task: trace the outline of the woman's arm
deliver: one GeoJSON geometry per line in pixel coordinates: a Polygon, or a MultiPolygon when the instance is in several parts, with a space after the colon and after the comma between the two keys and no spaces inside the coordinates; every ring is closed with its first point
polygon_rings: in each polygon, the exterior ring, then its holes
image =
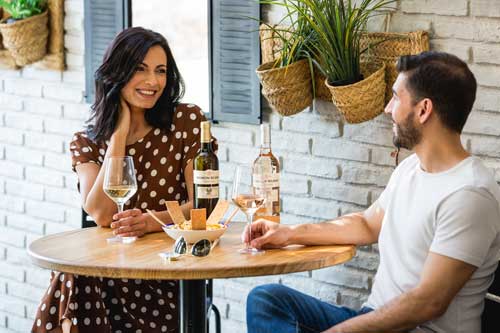
{"type": "Polygon", "coordinates": [[[103,189],[103,183],[107,160],[107,157],[125,156],[125,151],[126,141],[130,125],[130,111],[124,100],[121,100],[120,116],[117,127],[110,139],[103,163],[101,167],[88,163],[76,166],[77,173],[80,183],[80,190],[84,209],[95,221],[98,225],[106,227],[110,226],[113,214],[117,212],[117,204],[109,198],[105,193],[103,189]]]}

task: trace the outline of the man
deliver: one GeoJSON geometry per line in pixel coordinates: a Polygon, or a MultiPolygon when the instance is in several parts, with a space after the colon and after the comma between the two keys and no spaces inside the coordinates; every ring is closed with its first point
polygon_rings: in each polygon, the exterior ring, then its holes
{"type": "Polygon", "coordinates": [[[425,52],[419,55],[402,57],[397,64],[399,75],[393,87],[393,96],[385,111],[393,119],[394,145],[415,151],[395,169],[385,190],[374,204],[363,212],[351,214],[323,223],[286,226],[260,220],[252,225],[253,238],[251,244],[256,247],[280,247],[292,244],[316,245],[337,244],[350,244],[363,245],[379,242],[380,262],[371,294],[361,310],[354,310],[329,304],[278,284],[260,286],[250,292],[247,303],[247,324],[249,333],[342,332],[385,332],[404,331],[481,333],[480,317],[484,304],[483,300],[497,265],[500,246],[500,191],[493,177],[478,159],[469,155],[461,144],[460,135],[475,99],[477,81],[465,63],[453,55],[435,52],[425,52]]]}

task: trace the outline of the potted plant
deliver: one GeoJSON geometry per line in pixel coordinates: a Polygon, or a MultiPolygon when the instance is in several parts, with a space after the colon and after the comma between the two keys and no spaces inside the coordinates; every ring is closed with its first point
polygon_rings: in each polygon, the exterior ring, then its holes
{"type": "Polygon", "coordinates": [[[315,42],[311,44],[310,52],[317,68],[326,79],[325,84],[331,92],[332,100],[347,122],[352,123],[357,123],[371,119],[383,112],[385,89],[385,63],[360,63],[360,56],[363,51],[360,46],[360,40],[369,18],[395,0],[364,0],[355,2],[350,0],[300,0],[304,5],[305,10],[300,12],[308,21],[316,35],[315,42]]]}
{"type": "MultiPolygon", "coordinates": [[[[280,47],[276,55],[276,60],[266,62],[259,66],[256,71],[262,86],[262,92],[273,109],[285,117],[298,113],[312,104],[313,95],[311,88],[311,73],[312,63],[308,54],[309,44],[313,35],[313,31],[305,18],[299,14],[298,10],[302,5],[299,0],[282,0],[286,3],[294,2],[294,6],[287,6],[287,12],[278,25],[270,25],[265,23],[261,25],[261,39],[265,43],[267,39],[278,40],[280,47]],[[285,22],[289,23],[286,27],[285,22]]],[[[261,0],[260,4],[275,4],[275,0],[261,0]]]]}
{"type": "Polygon", "coordinates": [[[0,21],[0,32],[3,37],[3,43],[6,49],[10,52],[18,66],[23,66],[39,60],[44,57],[47,51],[48,29],[48,14],[46,0],[0,0],[0,7],[10,14],[10,17],[0,21]]]}

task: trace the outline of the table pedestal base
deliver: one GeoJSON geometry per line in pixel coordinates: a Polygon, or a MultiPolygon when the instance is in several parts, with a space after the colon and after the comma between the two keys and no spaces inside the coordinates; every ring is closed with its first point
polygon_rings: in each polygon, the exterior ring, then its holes
{"type": "Polygon", "coordinates": [[[180,280],[180,328],[180,333],[208,333],[207,317],[208,313],[207,294],[207,284],[206,280],[180,280]]]}

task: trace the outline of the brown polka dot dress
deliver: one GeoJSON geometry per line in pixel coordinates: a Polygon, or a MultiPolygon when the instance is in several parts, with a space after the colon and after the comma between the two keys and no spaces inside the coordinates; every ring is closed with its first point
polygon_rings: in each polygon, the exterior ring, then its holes
{"type": "MultiPolygon", "coordinates": [[[[38,308],[32,332],[38,333],[47,332],[59,326],[64,319],[69,319],[77,326],[80,333],[171,332],[178,332],[178,281],[136,280],[100,278],[56,272],[52,272],[50,285],[38,308]]],[[[188,197],[184,175],[184,170],[200,149],[199,136],[200,122],[205,120],[201,109],[193,104],[179,104],[175,110],[170,131],[154,128],[138,141],[126,147],[127,154],[133,157],[137,175],[138,189],[136,193],[125,205],[125,209],[137,208],[161,211],[165,209],[165,201],[176,200],[182,203],[187,201],[188,197]]],[[[74,171],[77,164],[94,163],[101,166],[107,147],[107,143],[97,144],[93,142],[83,133],[76,133],[70,146],[74,171]]]]}

